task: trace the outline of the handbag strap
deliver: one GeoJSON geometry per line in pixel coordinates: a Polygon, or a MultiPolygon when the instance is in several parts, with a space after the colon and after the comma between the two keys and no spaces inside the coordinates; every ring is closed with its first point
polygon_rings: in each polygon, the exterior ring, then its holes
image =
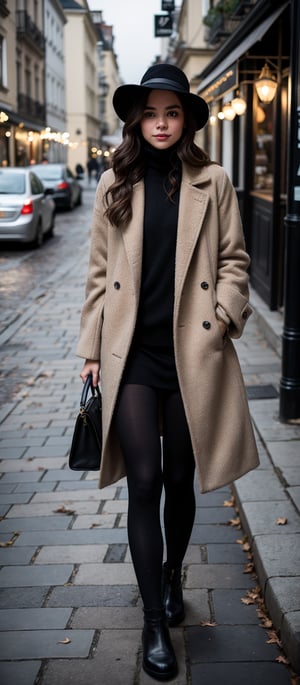
{"type": "Polygon", "coordinates": [[[99,386],[94,387],[92,383],[92,375],[91,373],[87,376],[82,392],[80,402],[80,409],[81,411],[85,409],[86,404],[89,391],[91,391],[91,392],[94,397],[97,393],[100,400],[101,396],[99,386]]]}

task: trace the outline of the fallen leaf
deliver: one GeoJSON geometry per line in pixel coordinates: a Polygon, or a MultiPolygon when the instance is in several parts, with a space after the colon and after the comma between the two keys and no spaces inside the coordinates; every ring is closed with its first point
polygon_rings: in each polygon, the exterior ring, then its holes
{"type": "Polygon", "coordinates": [[[255,603],[255,600],[249,597],[247,598],[241,598],[241,602],[246,605],[250,605],[255,603]]]}
{"type": "Polygon", "coordinates": [[[262,610],[263,598],[262,600],[261,594],[261,590],[260,586],[257,585],[255,588],[247,590],[246,597],[242,598],[241,597],[241,602],[246,605],[255,604],[260,606],[256,608],[259,618],[265,619],[266,618],[266,614],[262,610]]]}
{"type": "Polygon", "coordinates": [[[52,378],[54,376],[54,372],[50,371],[44,371],[40,373],[39,373],[37,377],[38,378],[44,378],[42,377],[48,378],[52,378]]]}
{"type": "Polygon", "coordinates": [[[90,527],[90,528],[94,528],[99,527],[102,525],[99,523],[92,523],[90,527]]]}
{"type": "Polygon", "coordinates": [[[243,551],[247,552],[251,550],[251,546],[250,546],[249,542],[247,542],[243,544],[243,551]]]}
{"type": "Polygon", "coordinates": [[[68,515],[72,515],[76,513],[75,510],[67,509],[63,504],[62,506],[55,510],[54,509],[54,513],[60,513],[68,515]]]}
{"type": "Polygon", "coordinates": [[[290,662],[289,662],[288,658],[283,655],[279,655],[279,656],[275,658],[275,661],[279,663],[286,664],[284,665],[289,665],[290,662]]]}
{"type": "Polygon", "coordinates": [[[202,627],[213,627],[217,626],[217,623],[215,622],[201,621],[200,624],[202,627]]]}
{"type": "Polygon", "coordinates": [[[67,644],[71,643],[71,639],[67,637],[63,640],[56,643],[59,644],[67,644]]]}
{"type": "Polygon", "coordinates": [[[249,562],[249,563],[245,565],[243,572],[243,573],[247,574],[248,573],[252,573],[254,570],[254,564],[251,562],[249,562]]]}
{"type": "Polygon", "coordinates": [[[260,596],[258,592],[254,590],[255,591],[249,591],[247,592],[247,596],[249,596],[255,602],[260,602],[261,600],[260,596]]]}
{"type": "Polygon", "coordinates": [[[4,542],[0,542],[0,547],[3,548],[9,547],[13,545],[16,540],[19,536],[19,532],[15,532],[14,531],[13,536],[9,541],[4,542]]]}
{"type": "Polygon", "coordinates": [[[234,497],[232,496],[233,497],[229,500],[225,500],[223,503],[223,506],[226,507],[234,507],[235,503],[234,497]]]}
{"type": "Polygon", "coordinates": [[[271,628],[273,627],[273,623],[271,619],[267,618],[266,617],[263,621],[263,624],[262,622],[261,627],[266,628],[271,628]]]}
{"type": "Polygon", "coordinates": [[[240,519],[238,516],[236,519],[229,519],[229,525],[237,527],[240,527],[241,524],[240,519]]]}
{"type": "Polygon", "coordinates": [[[279,517],[276,522],[277,525],[286,525],[288,521],[287,518],[283,517],[279,517]]]}
{"type": "Polygon", "coordinates": [[[268,633],[269,639],[265,642],[268,644],[277,644],[280,648],[282,645],[282,644],[275,630],[271,631],[268,631],[268,633]]]}

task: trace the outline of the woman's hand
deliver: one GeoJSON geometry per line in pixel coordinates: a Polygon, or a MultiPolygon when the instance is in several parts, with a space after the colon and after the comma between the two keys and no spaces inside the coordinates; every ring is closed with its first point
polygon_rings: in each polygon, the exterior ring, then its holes
{"type": "Polygon", "coordinates": [[[84,366],[80,374],[81,380],[82,378],[83,384],[86,380],[88,375],[92,373],[92,383],[94,388],[98,385],[100,378],[100,363],[96,361],[87,359],[85,362],[84,366]]]}

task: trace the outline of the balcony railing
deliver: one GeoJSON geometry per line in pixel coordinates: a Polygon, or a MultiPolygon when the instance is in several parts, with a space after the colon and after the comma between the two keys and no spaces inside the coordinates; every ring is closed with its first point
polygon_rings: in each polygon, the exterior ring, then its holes
{"type": "Polygon", "coordinates": [[[203,18],[203,22],[206,28],[205,33],[205,40],[211,45],[216,45],[228,37],[238,26],[240,22],[251,9],[255,3],[255,0],[221,0],[211,7],[207,15],[203,18]]]}
{"type": "Polygon", "coordinates": [[[45,123],[45,105],[39,102],[24,94],[18,94],[18,112],[19,116],[32,119],[35,122],[44,125],[45,123]]]}
{"type": "Polygon", "coordinates": [[[16,10],[16,19],[17,37],[21,37],[27,40],[34,46],[42,53],[45,54],[45,45],[46,41],[44,35],[33,21],[26,10],[16,10]]]}

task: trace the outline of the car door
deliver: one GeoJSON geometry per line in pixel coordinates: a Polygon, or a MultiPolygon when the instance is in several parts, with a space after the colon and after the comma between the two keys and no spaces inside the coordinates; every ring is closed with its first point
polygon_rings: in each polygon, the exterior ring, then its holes
{"type": "Polygon", "coordinates": [[[51,220],[50,206],[45,195],[44,187],[42,183],[38,177],[32,172],[30,174],[30,182],[31,186],[32,200],[35,206],[35,211],[38,218],[37,221],[41,220],[43,233],[47,232],[50,226],[51,220]]]}

